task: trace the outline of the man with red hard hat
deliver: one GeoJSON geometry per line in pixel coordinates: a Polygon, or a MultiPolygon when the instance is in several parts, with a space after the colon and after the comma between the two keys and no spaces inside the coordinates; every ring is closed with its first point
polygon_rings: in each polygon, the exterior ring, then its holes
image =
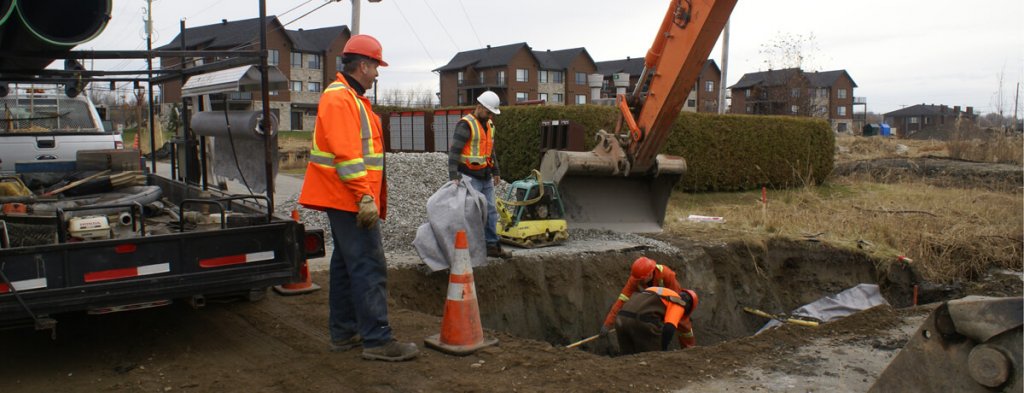
{"type": "MultiPolygon", "coordinates": [[[[601,335],[607,335],[608,331],[615,325],[617,316],[626,302],[630,301],[634,293],[641,292],[650,287],[664,287],[678,294],[685,292],[696,301],[696,292],[682,289],[676,278],[676,273],[667,266],[659,264],[652,259],[645,257],[639,257],[633,263],[630,276],[617,299],[608,313],[601,329],[601,335]]],[[[691,323],[688,313],[680,322],[676,331],[679,335],[679,340],[681,348],[689,348],[695,346],[696,342],[691,323]]],[[[617,336],[622,337],[622,333],[620,330],[617,336]]]]}
{"type": "Polygon", "coordinates": [[[329,329],[332,351],[344,351],[363,346],[362,357],[372,360],[399,361],[413,359],[419,351],[414,343],[399,343],[393,337],[387,314],[386,276],[387,266],[383,250],[379,221],[386,217],[386,178],[384,174],[384,141],[380,119],[372,110],[370,102],[363,93],[375,83],[379,67],[386,66],[379,41],[368,35],[356,35],[349,38],[342,51],[343,66],[335,81],[325,89],[320,99],[306,175],[298,202],[306,208],[324,211],[329,218],[334,246],[330,264],[329,329]]]}

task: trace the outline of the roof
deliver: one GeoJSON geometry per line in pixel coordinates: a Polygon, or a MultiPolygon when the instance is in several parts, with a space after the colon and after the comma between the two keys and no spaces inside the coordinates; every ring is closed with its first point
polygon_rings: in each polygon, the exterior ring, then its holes
{"type": "MultiPolygon", "coordinates": [[[[201,46],[207,49],[225,49],[238,47],[251,43],[255,43],[254,32],[258,33],[260,27],[258,18],[233,21],[222,20],[222,23],[188,28],[185,30],[186,48],[193,49],[201,46]]],[[[160,50],[175,50],[180,49],[180,32],[171,42],[155,49],[160,50]]],[[[267,24],[277,20],[275,16],[267,16],[267,24]]]]}
{"type": "Polygon", "coordinates": [[[433,70],[437,72],[450,71],[463,69],[471,65],[477,68],[485,68],[501,66],[509,63],[514,55],[524,48],[533,56],[533,53],[525,42],[518,43],[494,47],[489,46],[484,48],[467,51],[459,52],[450,60],[448,64],[433,70]]]}
{"type": "Polygon", "coordinates": [[[594,61],[584,47],[574,48],[554,51],[550,50],[542,51],[532,51],[538,61],[540,69],[549,69],[553,70],[568,69],[572,62],[580,55],[584,55],[592,62],[594,61]]]}
{"type": "Polygon", "coordinates": [[[338,26],[307,30],[300,29],[296,31],[287,30],[286,33],[293,44],[293,48],[297,51],[304,52],[320,52],[327,51],[333,41],[342,35],[350,37],[351,33],[347,25],[338,26]]]}
{"type": "Polygon", "coordinates": [[[803,72],[798,68],[789,68],[787,69],[773,70],[744,74],[738,82],[728,89],[747,88],[758,85],[774,86],[785,85],[793,76],[803,72]]]}
{"type": "MultiPolygon", "coordinates": [[[[244,20],[230,21],[224,20],[220,23],[189,28],[185,29],[186,48],[193,49],[201,47],[205,49],[233,49],[256,43],[259,30],[259,18],[253,18],[244,20]]],[[[349,28],[344,25],[299,31],[285,30],[285,34],[295,50],[303,52],[321,52],[328,49],[332,41],[342,34],[351,35],[349,28]]],[[[160,50],[175,50],[180,49],[180,32],[172,41],[155,49],[160,50]]],[[[276,28],[281,25],[275,16],[267,16],[267,24],[276,28]]]]}
{"type": "Polygon", "coordinates": [[[846,70],[805,72],[799,68],[786,68],[788,69],[773,70],[744,74],[742,78],[735,84],[728,89],[740,89],[747,88],[758,85],[773,86],[785,85],[794,75],[798,73],[806,78],[811,87],[832,87],[840,77],[844,75],[851,81],[852,87],[858,87],[846,70]]]}
{"type": "Polygon", "coordinates": [[[942,114],[942,108],[945,107],[949,111],[949,106],[939,105],[933,105],[919,104],[900,109],[898,110],[886,113],[883,116],[887,117],[892,116],[894,117],[899,116],[922,116],[938,115],[942,114]]]}
{"type": "Polygon", "coordinates": [[[851,81],[852,87],[858,87],[857,85],[845,70],[833,70],[835,71],[809,72],[804,73],[813,87],[828,87],[833,86],[840,77],[844,75],[851,81]]]}
{"type": "Polygon", "coordinates": [[[595,62],[597,68],[596,72],[605,75],[611,75],[617,73],[625,72],[631,75],[639,75],[642,71],[644,67],[644,57],[635,57],[637,58],[629,57],[625,59],[595,62]]]}

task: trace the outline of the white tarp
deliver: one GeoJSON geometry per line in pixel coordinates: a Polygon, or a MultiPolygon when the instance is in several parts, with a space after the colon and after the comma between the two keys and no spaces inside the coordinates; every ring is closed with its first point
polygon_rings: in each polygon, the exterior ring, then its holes
{"type": "MultiPolygon", "coordinates": [[[[813,318],[826,323],[879,305],[887,305],[888,303],[880,293],[878,285],[872,284],[860,284],[837,294],[825,297],[796,309],[790,315],[795,316],[800,316],[813,318]]],[[[762,327],[757,333],[779,326],[782,322],[772,320],[762,327]]]]}
{"type": "Polygon", "coordinates": [[[487,204],[485,196],[463,181],[456,185],[449,181],[438,189],[427,201],[428,222],[419,227],[413,243],[420,257],[431,270],[437,271],[449,268],[450,262],[454,260],[454,249],[455,235],[458,230],[466,231],[472,267],[477,267],[486,263],[486,249],[484,235],[484,229],[486,222],[487,204]]]}

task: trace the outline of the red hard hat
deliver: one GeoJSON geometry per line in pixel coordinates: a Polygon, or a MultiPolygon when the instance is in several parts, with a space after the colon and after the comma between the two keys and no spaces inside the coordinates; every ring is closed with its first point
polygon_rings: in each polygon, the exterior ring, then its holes
{"type": "Polygon", "coordinates": [[[640,257],[634,261],[631,270],[631,276],[636,279],[641,280],[645,279],[655,269],[656,263],[655,261],[646,257],[640,257]]]}
{"type": "Polygon", "coordinates": [[[351,37],[348,40],[342,51],[343,54],[358,54],[376,60],[382,66],[388,66],[387,62],[384,61],[382,57],[382,47],[379,41],[370,35],[359,34],[351,37]]]}

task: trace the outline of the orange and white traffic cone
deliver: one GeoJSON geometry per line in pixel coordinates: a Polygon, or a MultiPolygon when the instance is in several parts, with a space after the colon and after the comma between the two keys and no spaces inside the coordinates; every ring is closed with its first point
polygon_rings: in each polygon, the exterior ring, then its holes
{"type": "Polygon", "coordinates": [[[498,339],[484,337],[481,324],[475,286],[473,278],[467,239],[465,232],[461,230],[456,233],[455,246],[455,260],[451,263],[450,271],[449,284],[440,334],[428,337],[424,340],[426,346],[449,354],[462,356],[471,354],[482,348],[498,344],[498,339]]]}
{"type": "MultiPolygon", "coordinates": [[[[312,283],[308,268],[308,261],[304,261],[300,271],[301,281],[294,283],[279,285],[273,287],[274,291],[281,295],[289,296],[310,293],[319,290],[320,286],[314,283],[312,283]]],[[[299,214],[297,210],[292,210],[292,219],[297,222],[300,220],[299,214]]]]}
{"type": "Polygon", "coordinates": [[[140,133],[136,132],[133,143],[132,148],[136,150],[138,150],[140,147],[140,143],[139,134],[140,133]]]}

